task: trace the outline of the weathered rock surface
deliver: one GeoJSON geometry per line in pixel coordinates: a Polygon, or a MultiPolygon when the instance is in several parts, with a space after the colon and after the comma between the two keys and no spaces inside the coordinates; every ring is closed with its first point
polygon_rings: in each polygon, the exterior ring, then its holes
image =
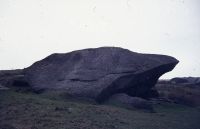
{"type": "Polygon", "coordinates": [[[178,62],[175,58],[169,56],[161,55],[147,54],[143,54],[132,52],[126,49],[119,48],[113,47],[102,47],[100,48],[79,50],[64,54],[53,54],[42,60],[35,63],[31,66],[25,69],[24,71],[27,82],[28,81],[29,85],[36,89],[60,89],[64,90],[68,93],[76,96],[92,98],[99,102],[102,102],[106,100],[114,94],[121,93],[125,93],[131,96],[137,96],[145,98],[150,97],[152,89],[156,83],[159,77],[165,73],[171,71],[175,67],[178,62]]]}

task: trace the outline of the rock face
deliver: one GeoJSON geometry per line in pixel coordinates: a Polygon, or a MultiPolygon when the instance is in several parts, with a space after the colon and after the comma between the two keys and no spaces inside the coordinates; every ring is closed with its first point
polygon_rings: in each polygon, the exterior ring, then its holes
{"type": "Polygon", "coordinates": [[[64,54],[53,54],[25,69],[24,71],[27,82],[28,81],[29,85],[36,89],[60,89],[64,90],[68,93],[76,96],[93,98],[98,102],[102,102],[104,101],[114,94],[121,93],[125,93],[131,96],[137,96],[147,98],[151,95],[152,89],[160,76],[167,72],[171,71],[175,67],[178,62],[175,58],[168,56],[162,55],[146,54],[142,54],[129,51],[130,50],[114,47],[102,47],[100,48],[79,50],[64,54]]]}

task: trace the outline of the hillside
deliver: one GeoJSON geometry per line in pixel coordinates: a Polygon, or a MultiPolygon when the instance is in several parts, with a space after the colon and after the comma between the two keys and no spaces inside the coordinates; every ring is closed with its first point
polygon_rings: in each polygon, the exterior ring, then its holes
{"type": "Polygon", "coordinates": [[[92,101],[76,99],[69,96],[60,91],[50,91],[40,94],[34,94],[36,93],[22,91],[18,89],[11,89],[9,90],[0,90],[0,129],[199,129],[200,115],[200,109],[196,107],[191,107],[178,104],[161,101],[154,102],[153,107],[155,111],[154,113],[145,110],[137,109],[131,108],[133,109],[126,108],[119,105],[115,105],[111,103],[100,105],[92,101]]]}

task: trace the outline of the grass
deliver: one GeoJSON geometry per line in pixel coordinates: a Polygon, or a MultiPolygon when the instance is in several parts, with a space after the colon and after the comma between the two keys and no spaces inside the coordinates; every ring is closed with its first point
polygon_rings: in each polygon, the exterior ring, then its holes
{"type": "Polygon", "coordinates": [[[54,91],[48,92],[41,94],[36,94],[29,92],[17,92],[13,90],[0,90],[0,129],[5,129],[6,126],[15,129],[200,129],[200,109],[171,103],[163,102],[154,105],[155,113],[150,113],[139,110],[134,109],[132,110],[109,104],[99,105],[92,101],[88,101],[72,98],[59,91],[54,91]]]}
{"type": "Polygon", "coordinates": [[[159,92],[161,97],[167,98],[177,103],[186,105],[191,106],[200,106],[200,87],[195,85],[191,86],[193,85],[182,85],[166,83],[167,84],[157,84],[156,88],[157,88],[159,92]]]}

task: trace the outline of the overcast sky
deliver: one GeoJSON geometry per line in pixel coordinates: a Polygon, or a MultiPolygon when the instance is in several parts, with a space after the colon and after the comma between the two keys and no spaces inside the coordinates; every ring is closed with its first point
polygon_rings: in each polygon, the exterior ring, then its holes
{"type": "Polygon", "coordinates": [[[166,74],[163,78],[169,78],[177,76],[200,76],[200,0],[0,0],[0,69],[12,69],[28,67],[33,63],[53,53],[64,53],[79,49],[104,46],[114,46],[126,48],[136,52],[162,54],[170,55],[176,57],[180,62],[176,68],[171,72],[166,74]]]}

